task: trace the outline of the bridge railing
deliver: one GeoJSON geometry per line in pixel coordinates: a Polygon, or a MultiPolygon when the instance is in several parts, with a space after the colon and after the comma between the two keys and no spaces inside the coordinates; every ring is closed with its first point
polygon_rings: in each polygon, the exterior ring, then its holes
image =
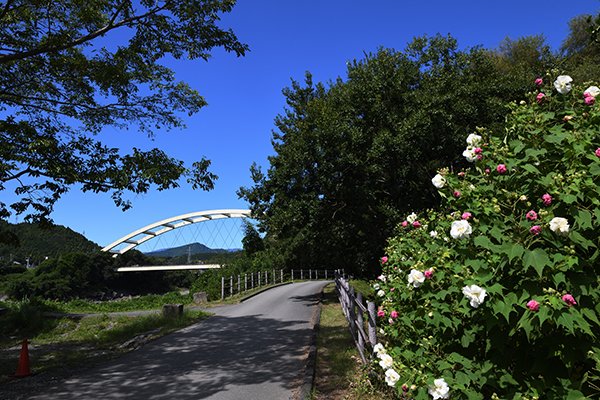
{"type": "Polygon", "coordinates": [[[361,357],[363,363],[367,364],[373,352],[373,349],[377,342],[376,309],[375,303],[370,301],[365,302],[361,293],[357,293],[342,274],[336,274],[335,282],[341,307],[349,325],[349,329],[361,357]]]}
{"type": "Polygon", "coordinates": [[[311,269],[292,269],[288,271],[275,269],[256,272],[221,277],[221,300],[247,291],[266,286],[288,282],[302,281],[307,280],[334,280],[336,272],[333,270],[311,269]]]}

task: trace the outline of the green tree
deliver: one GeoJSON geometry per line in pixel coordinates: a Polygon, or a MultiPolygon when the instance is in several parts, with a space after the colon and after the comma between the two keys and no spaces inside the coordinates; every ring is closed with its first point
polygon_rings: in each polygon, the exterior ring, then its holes
{"type": "Polygon", "coordinates": [[[562,42],[561,51],[564,57],[564,62],[562,66],[562,71],[569,71],[575,80],[586,81],[596,80],[600,73],[600,42],[598,35],[600,24],[600,13],[595,18],[590,15],[584,15],[573,18],[569,23],[569,36],[562,42]]]}
{"type": "Polygon", "coordinates": [[[254,186],[240,189],[239,194],[249,202],[262,230],[266,232],[265,244],[275,246],[286,267],[341,268],[363,274],[372,270],[396,224],[402,221],[409,210],[431,207],[438,203],[438,194],[428,184],[436,168],[449,164],[460,165],[458,158],[464,147],[464,137],[478,126],[500,124],[507,112],[505,101],[516,97],[514,84],[497,65],[493,54],[483,49],[460,50],[452,37],[417,38],[404,52],[382,49],[348,65],[347,77],[325,85],[313,83],[309,73],[303,85],[297,82],[284,91],[288,107],[276,120],[277,131],[273,135],[275,155],[269,158],[270,166],[266,174],[254,165],[251,170],[254,186]]]}
{"type": "Polygon", "coordinates": [[[105,145],[95,137],[104,127],[133,128],[152,136],[155,131],[183,126],[181,115],[196,113],[206,102],[193,88],[175,79],[173,71],[159,63],[166,57],[208,60],[212,48],[220,47],[241,57],[247,50],[247,46],[239,42],[233,32],[218,27],[219,15],[231,11],[235,0],[201,0],[181,1],[159,0],[95,0],[76,2],[66,0],[46,1],[5,0],[0,5],[0,191],[14,190],[16,200],[8,204],[0,201],[0,217],[24,213],[29,220],[47,219],[56,201],[74,185],[80,185],[83,191],[110,192],[116,205],[124,210],[132,206],[125,193],[144,193],[153,188],[160,190],[176,187],[182,175],[193,188],[210,189],[216,177],[208,171],[210,161],[202,159],[188,166],[157,149],[145,151],[135,148],[128,155],[105,145]]]}

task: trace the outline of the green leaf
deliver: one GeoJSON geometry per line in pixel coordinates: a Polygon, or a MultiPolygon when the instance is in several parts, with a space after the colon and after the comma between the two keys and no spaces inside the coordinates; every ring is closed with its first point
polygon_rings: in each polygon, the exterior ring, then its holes
{"type": "Polygon", "coordinates": [[[544,136],[544,140],[549,143],[555,144],[559,144],[567,137],[567,133],[560,125],[556,125],[549,129],[550,134],[544,136]]]}
{"type": "Polygon", "coordinates": [[[576,220],[579,225],[580,228],[585,229],[592,228],[592,216],[590,212],[586,210],[579,210],[576,220]]]}
{"type": "Polygon", "coordinates": [[[591,241],[582,236],[581,234],[576,231],[573,231],[569,233],[569,237],[571,241],[579,245],[585,249],[587,250],[590,247],[594,246],[594,243],[591,241]]]}
{"type": "Polygon", "coordinates": [[[545,250],[538,248],[531,251],[526,249],[523,259],[524,265],[526,269],[533,267],[541,278],[543,272],[543,268],[550,265],[550,260],[545,250]]]}
{"type": "Polygon", "coordinates": [[[510,261],[511,261],[516,258],[520,258],[523,255],[524,251],[524,247],[519,244],[508,244],[508,249],[507,254],[510,261]]]}
{"type": "Polygon", "coordinates": [[[584,400],[588,398],[581,392],[577,390],[570,390],[567,396],[566,400],[584,400]]]}

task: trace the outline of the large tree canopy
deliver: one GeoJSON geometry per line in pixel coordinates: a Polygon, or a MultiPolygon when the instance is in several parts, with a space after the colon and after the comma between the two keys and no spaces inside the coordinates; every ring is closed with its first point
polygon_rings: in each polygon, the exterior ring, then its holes
{"type": "Polygon", "coordinates": [[[150,135],[159,130],[183,126],[181,115],[196,113],[205,103],[204,99],[188,85],[175,79],[173,71],[159,63],[165,56],[208,59],[212,48],[220,47],[239,56],[246,54],[247,46],[239,42],[233,32],[217,26],[220,14],[231,11],[235,0],[194,0],[184,1],[162,0],[94,0],[82,1],[60,0],[8,0],[0,3],[0,191],[15,191],[15,201],[0,204],[0,217],[7,218],[11,213],[26,214],[27,219],[47,219],[56,201],[74,184],[80,184],[83,191],[110,192],[117,206],[123,209],[131,207],[125,192],[143,193],[152,188],[161,190],[178,186],[180,177],[185,176],[193,188],[210,189],[216,177],[208,171],[210,161],[201,159],[189,167],[158,149],[146,151],[134,148],[130,154],[123,154],[117,149],[105,145],[94,136],[107,126],[136,129],[150,135]]]}
{"type": "MultiPolygon", "coordinates": [[[[359,273],[372,270],[395,226],[405,218],[408,210],[436,206],[438,199],[430,180],[437,168],[457,163],[465,146],[464,138],[478,126],[501,124],[507,111],[506,102],[519,96],[548,65],[539,51],[540,43],[535,40],[518,43],[526,57],[511,51],[511,56],[523,58],[529,69],[529,75],[508,74],[504,67],[509,62],[498,60],[508,56],[478,48],[459,51],[456,41],[450,37],[417,38],[404,52],[384,49],[348,65],[347,78],[326,85],[313,83],[309,73],[304,84],[293,82],[291,88],[284,90],[288,107],[276,120],[277,131],[273,135],[275,155],[270,158],[270,167],[266,173],[255,166],[251,169],[254,185],[239,192],[250,204],[260,222],[260,228],[267,233],[265,243],[276,248],[288,267],[341,268],[359,273]]],[[[516,49],[515,43],[506,43],[504,52],[516,49]]]]}

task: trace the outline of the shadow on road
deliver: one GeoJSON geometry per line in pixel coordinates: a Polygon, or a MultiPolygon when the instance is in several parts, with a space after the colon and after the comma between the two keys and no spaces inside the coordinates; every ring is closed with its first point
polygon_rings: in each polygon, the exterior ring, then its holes
{"type": "MultiPolygon", "coordinates": [[[[254,315],[239,317],[214,316],[203,322],[162,338],[105,365],[84,371],[79,377],[77,373],[61,383],[52,382],[38,393],[32,393],[30,388],[25,395],[18,395],[20,385],[28,385],[27,381],[14,382],[10,385],[10,393],[4,395],[0,387],[0,398],[5,399],[170,399],[204,399],[219,392],[223,399],[240,397],[227,397],[231,386],[243,384],[258,385],[268,382],[274,383],[283,390],[291,390],[297,386],[303,372],[302,364],[311,330],[304,321],[279,321],[254,315]]],[[[318,296],[301,296],[298,301],[318,302],[318,296]]]]}

